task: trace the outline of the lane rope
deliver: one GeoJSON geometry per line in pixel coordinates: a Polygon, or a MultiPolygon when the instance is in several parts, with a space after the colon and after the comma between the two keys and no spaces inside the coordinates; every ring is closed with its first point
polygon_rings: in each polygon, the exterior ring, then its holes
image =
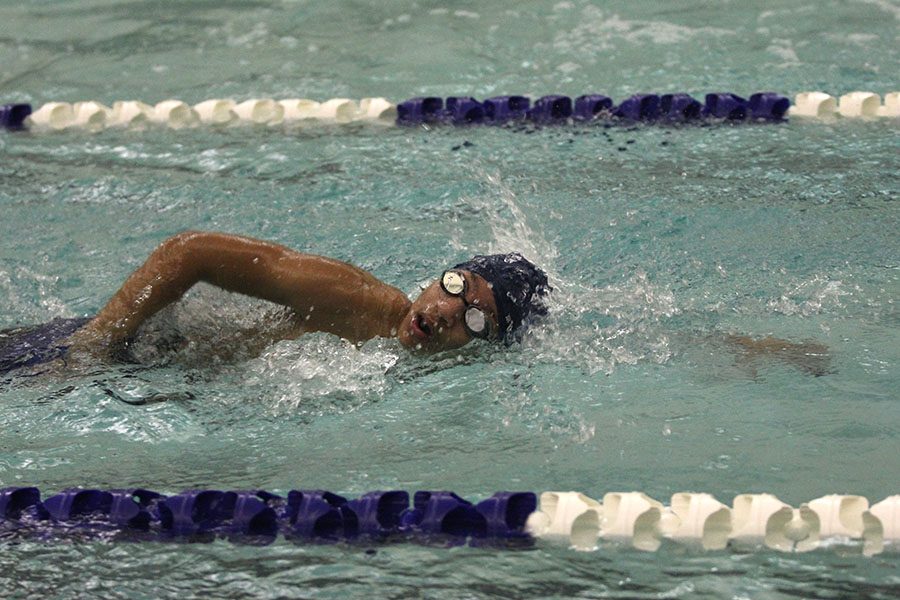
{"type": "Polygon", "coordinates": [[[114,102],[111,107],[95,101],[69,102],[47,102],[34,111],[29,103],[0,105],[0,128],[12,130],[54,131],[73,130],[98,131],[112,127],[139,129],[160,126],[176,129],[206,126],[258,125],[262,126],[301,125],[308,123],[343,124],[360,122],[414,126],[443,124],[456,126],[493,125],[521,122],[546,125],[596,121],[615,122],[683,123],[688,122],[782,122],[788,117],[828,119],[837,118],[900,118],[900,92],[889,92],[883,97],[871,92],[855,91],[836,98],[822,91],[796,93],[793,103],[785,96],[772,92],[755,93],[746,98],[733,93],[709,93],[702,102],[686,94],[636,94],[617,103],[603,94],[587,94],[573,98],[561,95],[548,95],[532,100],[525,96],[497,96],[480,101],[470,97],[416,97],[395,104],[384,98],[334,98],[322,102],[306,99],[252,99],[239,102],[229,99],[209,99],[192,106],[179,100],[166,100],[153,105],[133,100],[114,102]]]}
{"type": "Polygon", "coordinates": [[[900,551],[900,495],[892,495],[871,506],[865,497],[854,495],[829,495],[792,507],[770,494],[740,494],[727,506],[709,494],[685,492],[673,494],[668,506],[640,492],[609,492],[600,501],[576,492],[500,492],[475,504],[447,491],[416,491],[411,498],[406,491],[374,491],[352,500],[323,490],[292,490],[284,497],[264,491],[189,490],[169,496],[145,489],[68,489],[43,499],[35,487],[0,488],[0,540],[27,539],[50,541],[75,537],[138,541],[210,541],[219,537],[240,543],[270,543],[280,536],[299,543],[363,540],[367,542],[404,541],[458,545],[522,547],[540,539],[581,550],[592,550],[602,545],[616,544],[654,552],[666,542],[698,550],[751,549],[767,548],[788,552],[802,552],[834,546],[853,547],[868,557],[886,551],[900,551]]]}

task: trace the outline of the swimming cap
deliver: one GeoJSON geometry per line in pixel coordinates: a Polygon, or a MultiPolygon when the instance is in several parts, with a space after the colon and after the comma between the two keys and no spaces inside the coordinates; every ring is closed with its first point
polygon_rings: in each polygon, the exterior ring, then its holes
{"type": "Polygon", "coordinates": [[[518,340],[533,318],[546,315],[548,311],[543,298],[551,291],[546,274],[518,252],[508,254],[478,255],[465,262],[455,265],[454,269],[467,270],[484,278],[491,286],[497,307],[500,330],[497,337],[508,344],[518,340]]]}

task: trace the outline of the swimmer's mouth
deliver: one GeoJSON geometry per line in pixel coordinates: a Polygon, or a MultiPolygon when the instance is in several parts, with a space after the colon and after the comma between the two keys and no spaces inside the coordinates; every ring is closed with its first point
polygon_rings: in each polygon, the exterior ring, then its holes
{"type": "Polygon", "coordinates": [[[413,317],[411,321],[411,332],[415,338],[421,341],[427,340],[434,333],[434,327],[424,315],[418,314],[413,317]]]}

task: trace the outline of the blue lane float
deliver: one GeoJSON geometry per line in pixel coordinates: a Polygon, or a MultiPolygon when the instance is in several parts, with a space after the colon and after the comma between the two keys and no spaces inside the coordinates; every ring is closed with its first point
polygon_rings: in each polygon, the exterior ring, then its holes
{"type": "Polygon", "coordinates": [[[732,93],[712,93],[705,96],[705,105],[703,111],[704,115],[719,119],[725,119],[733,121],[744,120],[748,114],[748,102],[744,98],[732,93]]]}
{"type": "Polygon", "coordinates": [[[12,130],[18,130],[24,128],[25,119],[33,112],[30,104],[9,104],[0,106],[0,128],[4,128],[12,130]]]}
{"type": "Polygon", "coordinates": [[[526,519],[537,507],[537,496],[530,492],[501,492],[475,505],[451,492],[435,491],[417,491],[410,506],[410,495],[404,491],[375,491],[351,500],[325,490],[292,490],[284,497],[264,491],[189,490],[169,496],[143,489],[110,490],[88,489],[68,489],[41,500],[39,489],[32,487],[0,489],[0,539],[33,539],[50,540],[71,537],[111,537],[124,540],[205,541],[222,538],[236,542],[270,543],[280,535],[291,541],[324,543],[359,540],[375,541],[396,538],[431,543],[462,544],[469,540],[478,545],[502,541],[528,542],[532,539],[525,531],[526,519]]]}
{"type": "Polygon", "coordinates": [[[33,487],[19,487],[17,488],[10,488],[0,489],[0,520],[7,521],[19,518],[22,512],[27,509],[36,506],[40,503],[40,493],[38,489],[33,487]]]}
{"type": "Polygon", "coordinates": [[[665,94],[660,97],[659,111],[662,117],[674,121],[688,121],[700,118],[702,114],[702,105],[695,99],[687,94],[678,93],[674,94],[665,94]]]}
{"type": "Polygon", "coordinates": [[[397,105],[397,123],[403,125],[410,125],[437,122],[442,117],[444,105],[443,99],[438,97],[417,97],[402,102],[397,105]]]}
{"type": "Polygon", "coordinates": [[[614,116],[633,121],[648,121],[655,120],[659,115],[660,98],[654,94],[638,94],[628,98],[615,108],[613,112],[614,116]]]}
{"type": "Polygon", "coordinates": [[[348,510],[344,511],[345,518],[351,523],[350,530],[354,536],[358,535],[376,538],[383,538],[388,536],[393,532],[399,530],[402,520],[403,513],[409,509],[409,494],[404,491],[390,491],[386,492],[371,492],[347,503],[348,510]]]}
{"type": "Polygon", "coordinates": [[[516,120],[525,118],[530,108],[530,99],[524,96],[498,96],[484,100],[485,122],[489,124],[501,124],[511,120],[516,120]]]}
{"type": "Polygon", "coordinates": [[[409,126],[428,124],[471,125],[501,125],[514,121],[544,125],[553,125],[600,120],[609,121],[674,123],[707,120],[738,122],[747,120],[776,122],[785,120],[790,104],[789,98],[773,92],[762,92],[751,95],[749,100],[732,93],[711,93],[706,95],[703,103],[685,93],[655,94],[649,93],[632,95],[616,105],[610,97],[600,94],[584,94],[574,99],[563,95],[545,95],[532,102],[526,96],[500,96],[489,98],[481,102],[471,97],[418,97],[401,102],[397,108],[397,124],[409,126]]]}
{"type": "Polygon", "coordinates": [[[749,102],[750,113],[753,118],[769,120],[780,120],[785,118],[790,108],[790,101],[785,97],[773,92],[761,92],[751,95],[749,102]]]}
{"type": "Polygon", "coordinates": [[[528,111],[527,116],[533,122],[542,124],[566,122],[572,115],[573,109],[571,97],[560,95],[547,95],[537,99],[531,109],[528,111]]]}
{"type": "Polygon", "coordinates": [[[448,97],[445,102],[445,114],[450,123],[457,125],[465,125],[481,123],[485,117],[485,111],[483,105],[472,97],[448,97]]]}
{"type": "Polygon", "coordinates": [[[596,94],[586,94],[576,98],[573,115],[575,119],[584,121],[599,118],[608,114],[612,110],[613,104],[612,99],[604,95],[596,94]]]}

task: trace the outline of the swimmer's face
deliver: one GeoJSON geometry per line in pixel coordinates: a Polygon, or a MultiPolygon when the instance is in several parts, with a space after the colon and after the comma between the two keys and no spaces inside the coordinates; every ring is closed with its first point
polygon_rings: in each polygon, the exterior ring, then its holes
{"type": "Polygon", "coordinates": [[[457,271],[465,280],[465,291],[463,296],[452,295],[442,288],[440,278],[428,286],[412,304],[398,331],[398,338],[405,347],[426,352],[437,352],[461,347],[474,338],[465,324],[465,314],[468,306],[476,307],[483,311],[489,332],[494,336],[498,330],[497,308],[490,285],[484,278],[468,271],[457,271]]]}

